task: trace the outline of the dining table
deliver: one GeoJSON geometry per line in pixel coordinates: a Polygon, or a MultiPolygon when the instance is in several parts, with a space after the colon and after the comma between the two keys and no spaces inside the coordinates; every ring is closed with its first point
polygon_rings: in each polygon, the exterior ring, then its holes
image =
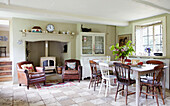
{"type": "MultiPolygon", "coordinates": [[[[154,71],[154,67],[158,65],[148,64],[144,64],[140,67],[135,66],[131,66],[131,71],[132,71],[134,76],[136,80],[136,106],[139,106],[140,88],[140,79],[142,75],[147,75],[145,74],[152,73],[154,71]]],[[[98,64],[104,66],[109,67],[109,69],[114,71],[114,67],[113,63],[116,62],[121,62],[119,61],[106,61],[100,60],[102,61],[98,60],[93,60],[98,63],[100,63],[98,64]]],[[[162,88],[164,99],[165,97],[165,72],[168,67],[169,66],[164,66],[164,69],[162,77],[162,88]]]]}

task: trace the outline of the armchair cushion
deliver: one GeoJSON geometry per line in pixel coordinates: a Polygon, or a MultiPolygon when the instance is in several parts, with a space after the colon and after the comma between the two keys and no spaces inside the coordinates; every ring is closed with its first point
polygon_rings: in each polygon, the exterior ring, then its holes
{"type": "Polygon", "coordinates": [[[35,72],[32,64],[25,64],[21,65],[22,69],[27,70],[29,71],[27,72],[35,72]]]}
{"type": "Polygon", "coordinates": [[[45,76],[45,73],[41,72],[39,73],[29,73],[29,77],[30,79],[39,78],[45,76]]]}
{"type": "Polygon", "coordinates": [[[67,62],[68,71],[69,70],[75,70],[76,66],[76,62],[67,62]]]}
{"type": "Polygon", "coordinates": [[[64,73],[66,75],[75,75],[79,74],[78,70],[65,70],[64,73]]]}

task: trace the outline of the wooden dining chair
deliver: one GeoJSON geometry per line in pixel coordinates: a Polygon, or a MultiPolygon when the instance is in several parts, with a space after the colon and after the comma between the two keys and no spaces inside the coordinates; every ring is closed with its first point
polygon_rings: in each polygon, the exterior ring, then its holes
{"type": "MultiPolygon", "coordinates": [[[[140,79],[141,81],[146,80],[152,80],[153,78],[153,73],[148,73],[150,74],[147,74],[143,76],[142,75],[140,79]]],[[[161,65],[165,64],[161,61],[157,60],[150,60],[146,61],[146,64],[161,65]]],[[[142,89],[142,84],[140,87],[140,92],[142,89]]],[[[154,94],[154,92],[151,93],[154,94]]],[[[153,98],[154,100],[154,95],[153,98]]],[[[149,87],[149,89],[150,89],[150,88],[149,87]]],[[[152,87],[152,89],[153,89],[153,88],[152,87]]]]}
{"type": "Polygon", "coordinates": [[[147,95],[154,96],[156,97],[157,105],[159,106],[158,100],[158,96],[157,93],[158,95],[157,88],[158,88],[160,94],[163,102],[163,104],[165,104],[161,88],[161,84],[160,81],[163,74],[163,70],[164,66],[162,63],[161,65],[159,65],[154,68],[154,72],[153,73],[152,72],[153,76],[152,78],[154,79],[142,80],[141,82],[141,86],[146,86],[146,92],[142,92],[142,90],[141,88],[140,95],[141,93],[146,94],[146,98],[147,100],[147,95]],[[148,91],[149,89],[149,93],[148,91]]]}
{"type": "Polygon", "coordinates": [[[135,92],[128,93],[128,86],[133,85],[131,84],[135,84],[135,80],[131,79],[130,77],[130,73],[131,67],[125,64],[119,63],[114,63],[116,75],[118,84],[116,93],[115,98],[115,102],[117,97],[118,92],[122,91],[122,96],[124,93],[124,86],[126,86],[126,91],[125,89],[126,93],[125,92],[126,95],[126,106],[127,104],[127,96],[133,94],[135,94],[135,92]],[[120,84],[121,85],[123,85],[122,89],[119,89],[120,84]]]}
{"type": "Polygon", "coordinates": [[[98,87],[98,83],[102,82],[101,81],[101,75],[102,77],[100,70],[99,71],[97,67],[98,65],[98,64],[92,60],[90,60],[89,63],[90,63],[91,73],[90,81],[89,86],[89,90],[91,85],[93,88],[93,82],[94,84],[94,92],[97,84],[98,87]]]}

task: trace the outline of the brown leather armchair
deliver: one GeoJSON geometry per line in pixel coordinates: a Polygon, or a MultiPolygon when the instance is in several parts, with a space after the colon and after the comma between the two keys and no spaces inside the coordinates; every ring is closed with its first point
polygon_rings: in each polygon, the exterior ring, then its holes
{"type": "Polygon", "coordinates": [[[62,71],[62,79],[64,83],[64,80],[68,79],[66,80],[75,79],[79,80],[79,83],[81,78],[82,78],[82,67],[79,60],[73,59],[69,59],[71,60],[65,60],[65,65],[62,71]],[[75,68],[74,69],[70,69],[68,66],[68,63],[74,63],[75,61],[75,68]]]}
{"type": "Polygon", "coordinates": [[[42,67],[34,67],[32,62],[26,61],[21,62],[17,63],[17,68],[18,78],[19,86],[21,86],[21,84],[25,84],[27,87],[27,89],[29,89],[29,85],[32,84],[37,83],[44,82],[44,86],[45,84],[46,78],[44,68],[42,67]],[[22,66],[23,65],[25,64],[32,64],[33,68],[34,68],[35,72],[28,72],[28,70],[23,69],[22,66]]]}

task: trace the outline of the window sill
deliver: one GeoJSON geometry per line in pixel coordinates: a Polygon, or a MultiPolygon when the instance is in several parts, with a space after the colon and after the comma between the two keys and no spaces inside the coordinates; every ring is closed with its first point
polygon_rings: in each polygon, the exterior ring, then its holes
{"type": "Polygon", "coordinates": [[[131,58],[150,58],[154,59],[161,58],[159,59],[166,58],[166,56],[165,56],[128,56],[131,58]]]}

